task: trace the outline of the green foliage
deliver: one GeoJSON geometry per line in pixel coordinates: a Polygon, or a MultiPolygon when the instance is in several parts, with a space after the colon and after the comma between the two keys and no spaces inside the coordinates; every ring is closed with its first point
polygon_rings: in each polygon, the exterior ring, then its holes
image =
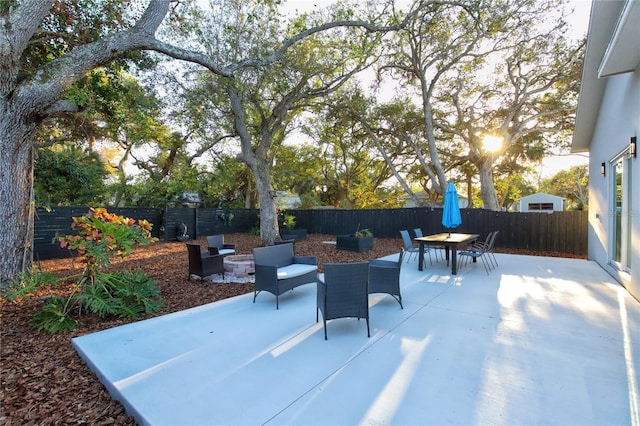
{"type": "Polygon", "coordinates": [[[132,272],[128,271],[123,272],[101,273],[97,275],[97,285],[87,287],[84,292],[77,297],[78,302],[91,311],[102,317],[113,315],[121,317],[134,318],[146,313],[158,312],[162,306],[162,301],[158,299],[159,291],[154,281],[141,271],[132,272]]]}
{"type": "Polygon", "coordinates": [[[49,285],[57,285],[60,281],[52,272],[44,271],[39,266],[38,269],[31,268],[20,274],[17,278],[10,281],[8,287],[2,290],[1,294],[3,298],[11,302],[13,302],[19,299],[28,299],[39,288],[49,285]]]}
{"type": "Polygon", "coordinates": [[[200,186],[204,204],[210,207],[231,208],[243,208],[245,199],[248,194],[250,198],[256,198],[251,192],[254,185],[250,170],[243,164],[233,157],[225,155],[219,157],[219,161],[215,163],[213,171],[209,173],[198,175],[198,181],[200,186]]]}
{"type": "Polygon", "coordinates": [[[539,191],[567,198],[567,210],[583,210],[588,203],[588,169],[586,165],[579,165],[566,170],[560,171],[553,176],[542,181],[540,185],[539,191]]]}
{"type": "Polygon", "coordinates": [[[77,320],[71,318],[70,313],[73,306],[73,298],[67,298],[59,296],[54,296],[49,298],[41,310],[36,312],[33,319],[33,323],[39,331],[44,331],[50,333],[56,333],[69,330],[73,330],[77,324],[77,320]]]}
{"type": "Polygon", "coordinates": [[[158,312],[162,306],[157,286],[147,275],[139,271],[133,273],[128,271],[107,273],[100,271],[111,263],[111,259],[116,256],[124,257],[131,253],[136,244],[150,244],[154,239],[150,236],[151,224],[145,220],[137,221],[110,213],[102,208],[92,208],[86,216],[72,218],[72,227],[79,235],[69,235],[59,238],[62,246],[75,250],[83,257],[85,268],[77,288],[80,292],[75,292],[67,297],[52,297],[36,315],[33,321],[39,330],[54,333],[75,328],[77,321],[71,318],[72,307],[84,308],[101,316],[111,315],[133,318],[145,313],[158,312]]]}
{"type": "Polygon", "coordinates": [[[296,219],[294,215],[288,214],[284,214],[283,217],[282,224],[286,229],[290,230],[294,228],[296,224],[296,219]]]}
{"type": "Polygon", "coordinates": [[[358,238],[368,237],[373,236],[373,234],[371,230],[367,228],[361,229],[360,229],[358,225],[358,229],[355,231],[354,236],[358,238]]]}
{"type": "Polygon", "coordinates": [[[83,150],[72,145],[66,145],[53,148],[43,148],[39,149],[34,171],[34,188],[36,202],[40,205],[84,205],[103,202],[106,188],[103,181],[107,175],[105,167],[97,153],[83,150]]]}
{"type": "MultiPolygon", "coordinates": [[[[21,74],[31,74],[36,69],[62,55],[79,45],[92,42],[114,30],[119,30],[128,26],[136,15],[127,12],[131,7],[130,2],[123,0],[67,0],[53,2],[48,14],[42,21],[39,32],[30,41],[22,57],[21,74]]],[[[12,1],[7,3],[3,0],[0,4],[0,10],[4,10],[16,3],[12,1]]]]}

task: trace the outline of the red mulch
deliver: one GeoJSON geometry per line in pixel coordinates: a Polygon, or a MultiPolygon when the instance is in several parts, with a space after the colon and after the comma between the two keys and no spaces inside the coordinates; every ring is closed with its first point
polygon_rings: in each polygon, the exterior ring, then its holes
{"type": "MultiPolygon", "coordinates": [[[[185,309],[253,291],[253,284],[241,283],[217,284],[187,280],[187,254],[183,242],[159,242],[147,247],[138,248],[129,258],[114,262],[114,268],[141,269],[157,282],[165,306],[161,312],[134,320],[115,318],[102,319],[94,315],[83,315],[76,330],[52,335],[39,332],[31,325],[32,314],[43,304],[40,297],[52,294],[69,294],[72,283],[42,290],[30,300],[11,303],[0,297],[0,380],[0,425],[52,425],[56,424],[135,425],[134,419],[126,415],[122,406],[111,398],[97,378],[79,357],[71,345],[72,338],[116,326],[185,309]]],[[[336,241],[334,236],[312,234],[305,240],[296,242],[296,254],[317,256],[320,269],[324,263],[361,261],[397,253],[402,245],[402,239],[375,238],[374,250],[363,253],[336,250],[335,245],[325,244],[324,241],[336,241]]],[[[40,261],[42,269],[64,276],[80,272],[80,264],[70,259],[40,261]]],[[[248,234],[227,234],[224,242],[234,243],[238,254],[251,253],[251,249],[259,245],[259,238],[248,234]]],[[[513,253],[573,257],[565,254],[524,252],[520,250],[508,250],[513,253]]]]}

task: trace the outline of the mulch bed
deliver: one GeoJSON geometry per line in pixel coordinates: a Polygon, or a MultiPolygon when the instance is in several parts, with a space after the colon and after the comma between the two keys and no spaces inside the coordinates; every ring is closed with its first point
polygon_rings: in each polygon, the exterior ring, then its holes
{"type": "MultiPolygon", "coordinates": [[[[121,404],[113,400],[96,377],[79,357],[71,345],[72,338],[135,321],[186,309],[253,291],[253,283],[231,283],[217,284],[187,279],[187,254],[183,242],[158,242],[150,246],[137,248],[128,258],[114,262],[113,268],[144,271],[156,281],[165,305],[161,312],[133,320],[117,318],[100,318],[95,315],[83,315],[76,330],[52,335],[39,332],[31,325],[32,316],[42,305],[44,296],[55,294],[67,295],[73,283],[60,284],[54,288],[43,288],[31,299],[11,303],[0,297],[0,402],[0,425],[55,425],[59,424],[124,425],[135,425],[134,419],[126,415],[121,404]]],[[[296,254],[317,256],[320,270],[325,263],[361,261],[397,253],[403,245],[401,239],[376,238],[373,250],[362,253],[338,250],[326,241],[336,241],[334,236],[311,234],[304,240],[296,242],[296,254]]],[[[81,271],[80,262],[70,259],[40,261],[41,268],[61,276],[68,276],[81,271]]],[[[259,237],[247,234],[226,234],[225,242],[234,243],[238,254],[251,253],[251,249],[260,245],[259,237]]],[[[507,250],[511,253],[569,257],[575,256],[557,253],[537,253],[518,250],[507,250]]]]}

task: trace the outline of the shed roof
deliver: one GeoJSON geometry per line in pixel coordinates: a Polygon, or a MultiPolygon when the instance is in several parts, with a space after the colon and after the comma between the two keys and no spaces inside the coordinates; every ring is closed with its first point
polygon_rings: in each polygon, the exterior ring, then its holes
{"type": "Polygon", "coordinates": [[[531,195],[521,197],[520,200],[525,200],[539,198],[544,198],[560,200],[564,200],[566,198],[546,193],[536,193],[534,194],[529,194],[531,195]]]}

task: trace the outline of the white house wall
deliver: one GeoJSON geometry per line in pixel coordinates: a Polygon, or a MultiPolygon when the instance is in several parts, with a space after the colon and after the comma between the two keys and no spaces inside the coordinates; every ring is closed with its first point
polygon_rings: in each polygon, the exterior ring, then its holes
{"type": "Polygon", "coordinates": [[[590,147],[589,184],[589,258],[594,260],[623,284],[636,299],[640,300],[640,156],[632,160],[632,185],[633,191],[631,203],[632,212],[631,247],[631,270],[630,274],[619,271],[609,263],[608,233],[614,216],[611,208],[612,190],[609,186],[609,162],[629,147],[630,136],[640,136],[640,66],[632,73],[626,73],[606,78],[606,87],[590,147]],[[607,176],[602,176],[600,169],[602,161],[607,164],[607,176]]]}

